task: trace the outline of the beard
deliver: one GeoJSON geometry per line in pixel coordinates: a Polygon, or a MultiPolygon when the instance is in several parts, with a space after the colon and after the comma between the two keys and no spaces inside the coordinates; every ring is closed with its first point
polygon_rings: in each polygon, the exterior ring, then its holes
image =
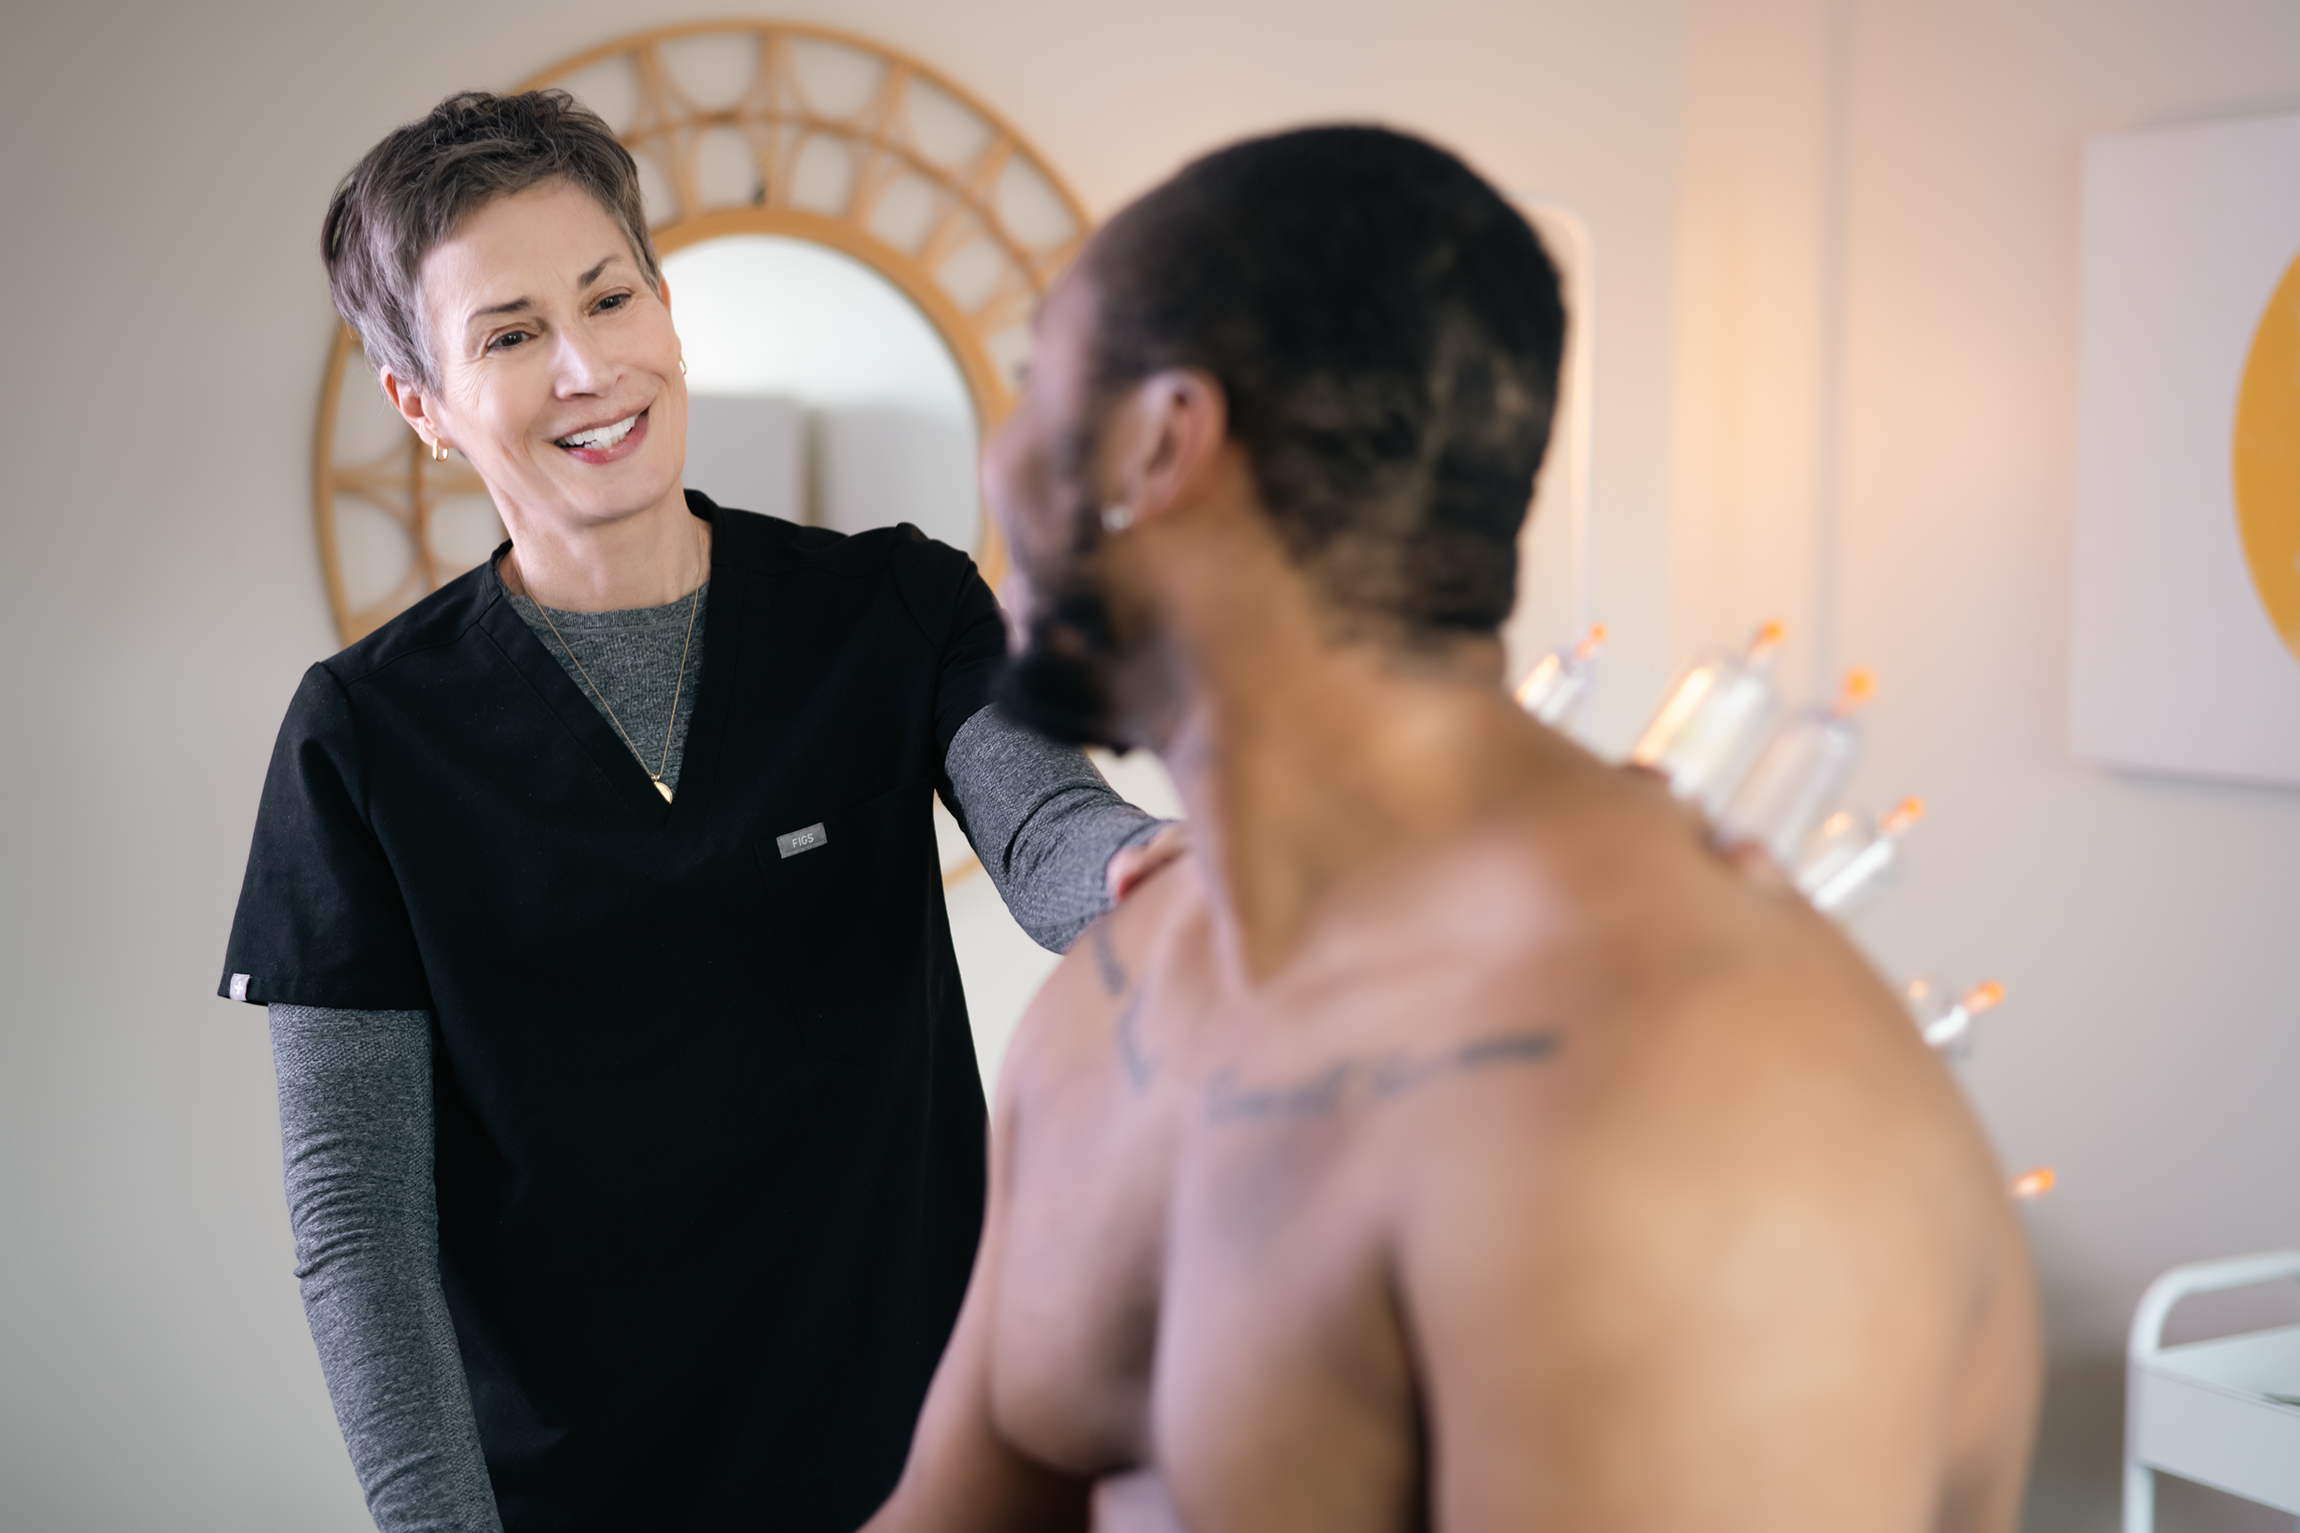
{"type": "Polygon", "coordinates": [[[1121,652],[1109,602],[1101,592],[1080,580],[1069,583],[1029,614],[1023,649],[1003,665],[993,683],[993,702],[1009,720],[1061,744],[1076,746],[1100,745],[1123,751],[1129,747],[1118,724],[1114,680],[1121,652]]]}
{"type": "MultiPolygon", "coordinates": [[[[1099,582],[1099,556],[1106,538],[1097,503],[1081,496],[1072,511],[1069,547],[1058,565],[1043,571],[1023,569],[1028,589],[1020,649],[1004,663],[993,682],[992,701],[1009,720],[1064,745],[1129,749],[1119,722],[1116,680],[1124,651],[1111,601],[1099,582]]],[[[1067,462],[1075,474],[1093,459],[1097,436],[1090,426],[1071,439],[1067,462]]]]}

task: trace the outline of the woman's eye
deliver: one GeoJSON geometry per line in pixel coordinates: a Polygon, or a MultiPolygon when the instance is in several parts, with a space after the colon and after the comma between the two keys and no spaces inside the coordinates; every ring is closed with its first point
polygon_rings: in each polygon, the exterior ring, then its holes
{"type": "Polygon", "coordinates": [[[629,298],[628,294],[619,293],[609,295],[601,300],[597,307],[601,312],[626,306],[629,298]]]}
{"type": "Polygon", "coordinates": [[[490,342],[488,349],[492,351],[511,348],[529,338],[528,332],[513,331],[502,334],[490,342]]]}

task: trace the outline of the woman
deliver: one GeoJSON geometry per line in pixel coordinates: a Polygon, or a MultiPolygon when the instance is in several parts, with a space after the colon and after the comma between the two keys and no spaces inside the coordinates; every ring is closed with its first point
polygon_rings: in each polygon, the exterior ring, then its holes
{"type": "Polygon", "coordinates": [[[379,1528],[854,1527],[894,1484],[918,1405],[963,1291],[981,1214],[984,1111],[938,878],[929,802],[941,790],[1024,926],[1059,947],[1166,850],[1155,822],[1118,800],[1084,760],[1012,729],[984,707],[1004,647],[999,611],[968,558],[902,527],[847,537],[720,508],[681,487],[686,407],[679,342],[628,152],[565,94],[460,95],[380,143],[343,182],[327,214],[323,247],[337,309],[358,329],[387,396],[437,455],[460,450],[487,484],[511,537],[496,557],[306,675],[274,751],[222,990],[271,1008],[299,1277],[339,1417],[379,1528]]]}

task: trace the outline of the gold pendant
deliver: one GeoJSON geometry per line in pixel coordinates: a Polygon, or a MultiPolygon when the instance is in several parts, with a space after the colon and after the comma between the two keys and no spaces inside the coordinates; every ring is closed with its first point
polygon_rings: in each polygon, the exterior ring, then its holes
{"type": "Polygon", "coordinates": [[[667,804],[673,800],[673,790],[658,779],[651,779],[652,784],[667,804]]]}

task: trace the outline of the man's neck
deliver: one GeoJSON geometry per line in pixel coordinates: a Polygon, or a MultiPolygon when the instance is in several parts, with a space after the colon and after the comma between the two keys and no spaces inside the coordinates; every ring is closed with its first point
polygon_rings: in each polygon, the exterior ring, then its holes
{"type": "Polygon", "coordinates": [[[677,486],[663,501],[637,514],[602,523],[570,526],[537,518],[523,518],[511,529],[515,546],[501,569],[507,587],[547,607],[562,611],[599,612],[661,606],[691,593],[709,573],[710,526],[691,514],[677,486]]]}
{"type": "Polygon", "coordinates": [[[1441,842],[1525,788],[1527,769],[1544,756],[1540,738],[1502,692],[1498,641],[1476,640],[1424,654],[1375,640],[1337,642],[1302,580],[1216,552],[1182,581],[1193,592],[1159,660],[1171,705],[1151,735],[1187,806],[1227,944],[1250,984],[1270,978],[1309,934],[1325,898],[1351,881],[1441,842]]]}

